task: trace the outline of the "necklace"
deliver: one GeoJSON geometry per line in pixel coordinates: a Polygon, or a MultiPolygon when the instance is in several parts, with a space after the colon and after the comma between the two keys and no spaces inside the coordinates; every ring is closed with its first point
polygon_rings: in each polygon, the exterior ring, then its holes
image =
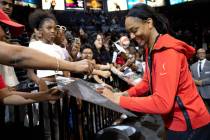
{"type": "Polygon", "coordinates": [[[152,47],[150,48],[148,56],[148,64],[150,71],[150,77],[149,84],[150,94],[152,94],[152,54],[151,54],[155,44],[160,36],[162,34],[158,34],[155,39],[155,41],[152,47]]]}

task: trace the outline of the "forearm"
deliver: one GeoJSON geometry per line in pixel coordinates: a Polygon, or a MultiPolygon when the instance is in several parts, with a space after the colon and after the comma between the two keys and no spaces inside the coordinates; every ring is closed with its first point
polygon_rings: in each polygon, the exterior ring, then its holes
{"type": "Polygon", "coordinates": [[[121,65],[120,71],[125,71],[123,70],[127,67],[127,63],[125,64],[122,66],[121,65]]]}
{"type": "Polygon", "coordinates": [[[110,66],[111,68],[110,64],[106,64],[108,65],[98,65],[99,69],[102,70],[110,70],[110,66]]]}
{"type": "Polygon", "coordinates": [[[127,90],[127,94],[128,92],[129,96],[134,96],[132,97],[138,96],[142,96],[146,94],[149,90],[149,86],[147,81],[143,80],[141,82],[127,90]]]}
{"type": "Polygon", "coordinates": [[[12,93],[11,91],[12,95],[20,96],[26,100],[33,101],[33,102],[37,101],[38,102],[39,101],[44,101],[44,97],[43,100],[42,99],[42,95],[43,97],[42,93],[32,93],[24,92],[12,91],[12,93]]]}
{"type": "Polygon", "coordinates": [[[19,57],[14,58],[12,62],[13,65],[19,67],[24,67],[40,69],[44,69],[61,70],[74,71],[74,67],[73,63],[75,62],[70,62],[52,57],[43,53],[37,51],[29,48],[25,48],[27,52],[23,51],[21,53],[17,54],[19,57]]]}
{"type": "Polygon", "coordinates": [[[27,104],[35,102],[35,100],[29,99],[25,99],[24,97],[17,95],[12,95],[8,96],[3,99],[3,103],[5,104],[12,105],[16,105],[27,104]]]}
{"type": "Polygon", "coordinates": [[[94,69],[92,73],[94,75],[100,75],[100,71],[102,70],[98,70],[94,69]]]}
{"type": "Polygon", "coordinates": [[[3,104],[17,105],[31,103],[35,102],[35,100],[28,98],[23,97],[26,95],[24,94],[32,94],[30,93],[26,93],[13,91],[9,91],[8,88],[3,88],[5,89],[1,89],[0,92],[0,96],[1,102],[5,103],[3,104]]]}
{"type": "Polygon", "coordinates": [[[121,96],[129,96],[128,92],[126,91],[122,92],[119,92],[113,93],[118,95],[121,96]]]}
{"type": "Polygon", "coordinates": [[[27,75],[29,78],[30,79],[36,83],[37,84],[38,84],[40,79],[39,78],[36,74],[35,74],[33,69],[28,69],[27,71],[27,75]]]}
{"type": "Polygon", "coordinates": [[[106,84],[97,76],[99,75],[93,75],[94,80],[98,83],[101,84],[106,84]]]}
{"type": "Polygon", "coordinates": [[[60,70],[75,71],[75,62],[69,62],[64,60],[60,60],[59,58],[58,62],[55,57],[51,57],[51,56],[45,54],[33,49],[15,45],[8,44],[3,42],[0,42],[0,48],[1,46],[0,53],[0,57],[1,55],[0,62],[1,64],[10,65],[17,67],[31,68],[38,69],[50,69],[57,70],[59,66],[59,68],[60,70]]]}

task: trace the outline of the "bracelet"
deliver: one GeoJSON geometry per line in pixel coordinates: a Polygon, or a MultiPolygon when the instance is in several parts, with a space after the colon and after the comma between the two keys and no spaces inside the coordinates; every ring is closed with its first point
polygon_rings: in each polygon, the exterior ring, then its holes
{"type": "Polygon", "coordinates": [[[60,64],[58,59],[56,58],[57,67],[56,71],[57,73],[60,69],[60,64]]]}

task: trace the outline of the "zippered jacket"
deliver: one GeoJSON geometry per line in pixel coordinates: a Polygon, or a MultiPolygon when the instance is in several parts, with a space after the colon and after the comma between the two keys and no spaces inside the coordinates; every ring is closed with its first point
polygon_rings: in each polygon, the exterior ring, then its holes
{"type": "MultiPolygon", "coordinates": [[[[162,115],[163,119],[165,123],[165,127],[171,130],[178,131],[187,131],[187,125],[183,113],[180,108],[175,99],[176,96],[179,96],[189,116],[191,124],[193,129],[199,128],[206,125],[210,122],[210,116],[204,103],[197,90],[190,71],[188,65],[187,59],[191,58],[195,53],[195,49],[187,44],[181,41],[174,38],[167,34],[160,36],[155,44],[151,55],[152,57],[152,77],[150,80],[150,71],[147,63],[146,69],[143,80],[138,84],[128,90],[130,97],[126,97],[124,96],[120,97],[120,105],[125,108],[133,111],[145,113],[158,114],[162,115]],[[145,95],[148,93],[149,89],[153,89],[151,95],[145,95]]],[[[148,57],[148,48],[146,51],[146,61],[148,57]]]]}

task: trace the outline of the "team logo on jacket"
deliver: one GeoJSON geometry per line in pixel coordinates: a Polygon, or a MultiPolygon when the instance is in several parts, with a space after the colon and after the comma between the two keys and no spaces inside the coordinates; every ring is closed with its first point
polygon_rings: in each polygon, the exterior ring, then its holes
{"type": "Polygon", "coordinates": [[[160,72],[160,76],[163,76],[167,74],[166,72],[165,63],[162,65],[162,72],[160,72]]]}

